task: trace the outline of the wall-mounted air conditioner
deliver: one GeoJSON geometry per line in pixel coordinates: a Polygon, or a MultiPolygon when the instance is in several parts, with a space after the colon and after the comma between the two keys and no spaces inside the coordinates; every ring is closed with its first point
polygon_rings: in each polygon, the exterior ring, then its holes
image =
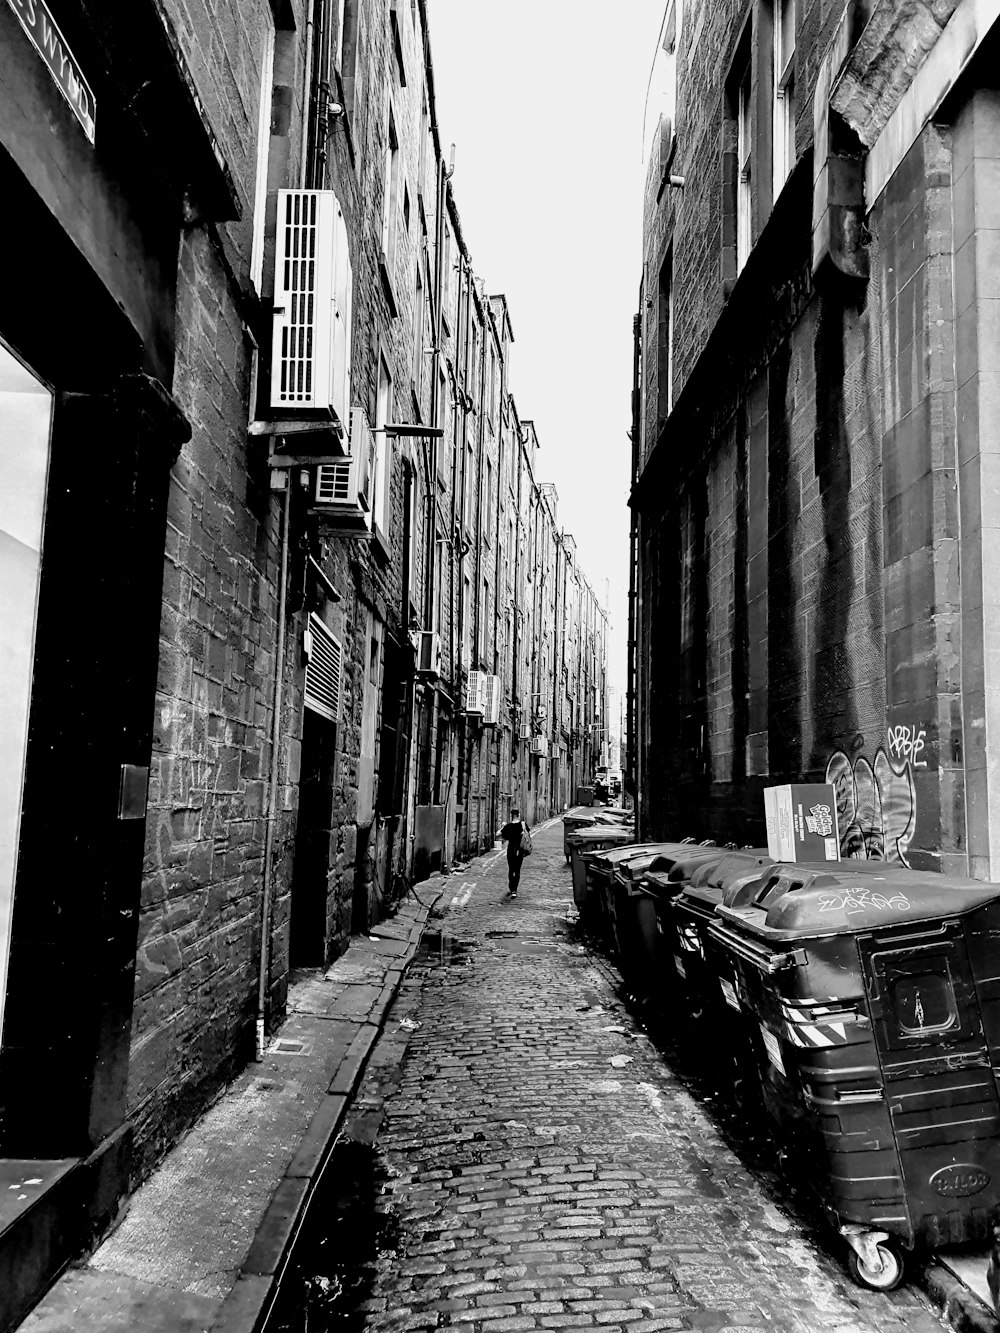
{"type": "Polygon", "coordinates": [[[271,365],[271,406],[283,414],[331,409],[343,427],[347,429],[351,363],[352,275],[347,229],[340,205],[333,190],[279,190],[277,210],[273,335],[271,365]]]}
{"type": "Polygon", "coordinates": [[[499,676],[487,673],[484,677],[485,683],[483,705],[483,721],[485,725],[495,725],[499,722],[501,687],[501,682],[499,676]]]}
{"type": "Polygon", "coordinates": [[[548,737],[543,735],[535,735],[531,737],[530,746],[530,753],[542,757],[548,757],[549,745],[548,737]]]}
{"type": "Polygon", "coordinates": [[[371,530],[371,481],[374,463],[374,439],[365,410],[355,405],[351,412],[351,434],[348,442],[349,454],[342,460],[317,466],[314,498],[317,507],[335,516],[338,525],[363,534],[371,530]]]}
{"type": "Polygon", "coordinates": [[[436,676],[440,673],[441,653],[441,645],[440,636],[436,631],[426,630],[417,630],[414,636],[414,643],[416,650],[416,669],[419,674],[425,675],[436,676]]]}
{"type": "Polygon", "coordinates": [[[523,741],[530,739],[532,734],[531,726],[529,722],[521,722],[519,729],[519,739],[523,741]]]}
{"type": "Polygon", "coordinates": [[[465,712],[481,716],[484,714],[486,689],[485,682],[487,674],[479,671],[469,671],[466,687],[466,693],[465,712]]]}

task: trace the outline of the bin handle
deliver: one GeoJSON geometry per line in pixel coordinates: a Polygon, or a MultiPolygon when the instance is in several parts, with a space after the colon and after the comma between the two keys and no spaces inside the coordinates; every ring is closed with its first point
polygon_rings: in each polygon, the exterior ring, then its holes
{"type": "Polygon", "coordinates": [[[717,942],[722,944],[740,959],[751,964],[766,975],[771,975],[788,968],[803,965],[806,959],[803,949],[777,953],[764,946],[755,945],[718,923],[712,921],[709,925],[709,933],[717,942]]]}

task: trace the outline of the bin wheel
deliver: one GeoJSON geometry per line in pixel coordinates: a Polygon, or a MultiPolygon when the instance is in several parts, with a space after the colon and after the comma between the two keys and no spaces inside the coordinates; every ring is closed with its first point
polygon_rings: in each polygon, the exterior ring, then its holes
{"type": "Polygon", "coordinates": [[[881,1271],[874,1271],[865,1264],[859,1255],[852,1247],[848,1249],[847,1265],[850,1276],[859,1286],[878,1291],[891,1291],[899,1287],[904,1277],[904,1260],[901,1251],[897,1245],[891,1242],[880,1242],[877,1247],[883,1266],[881,1271]]]}

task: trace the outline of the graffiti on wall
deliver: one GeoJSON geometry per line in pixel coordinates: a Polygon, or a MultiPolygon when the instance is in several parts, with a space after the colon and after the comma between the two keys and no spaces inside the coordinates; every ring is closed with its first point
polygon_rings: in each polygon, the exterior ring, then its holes
{"type": "Polygon", "coordinates": [[[879,747],[872,762],[862,755],[852,760],[844,751],[836,751],[828,762],[825,781],[835,786],[841,851],[845,858],[894,861],[908,866],[907,851],[915,833],[917,810],[914,770],[928,767],[923,755],[925,740],[925,729],[901,726],[890,728],[887,734],[887,748],[879,747]]]}

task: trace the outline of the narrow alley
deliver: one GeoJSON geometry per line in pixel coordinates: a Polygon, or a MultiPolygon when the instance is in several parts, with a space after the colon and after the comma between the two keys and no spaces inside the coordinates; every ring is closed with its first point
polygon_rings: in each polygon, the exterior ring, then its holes
{"type": "Polygon", "coordinates": [[[328,1329],[433,1329],[456,1325],[489,1333],[536,1328],[697,1329],[718,1333],[753,1329],[929,1332],[943,1326],[927,1298],[912,1284],[888,1295],[862,1291],[849,1281],[830,1238],[767,1191],[767,1174],[752,1171],[737,1155],[696,1086],[677,1076],[631,1011],[616,970],[578,933],[559,823],[556,819],[538,830],[516,903],[506,899],[504,854],[484,856],[450,879],[374,1052],[327,1172],[327,1198],[319,1191],[268,1332],[328,1329]]]}

